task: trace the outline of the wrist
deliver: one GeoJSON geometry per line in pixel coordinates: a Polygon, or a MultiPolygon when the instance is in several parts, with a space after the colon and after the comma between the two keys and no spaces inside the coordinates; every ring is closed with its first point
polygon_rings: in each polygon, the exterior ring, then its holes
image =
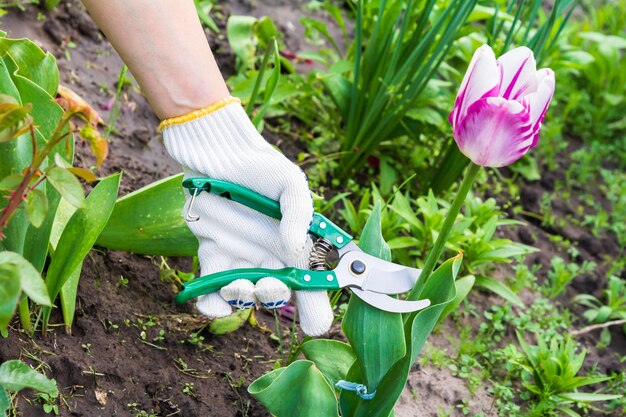
{"type": "Polygon", "coordinates": [[[257,131],[241,105],[239,99],[230,97],[212,105],[181,116],[164,120],[159,127],[163,135],[165,147],[173,158],[186,168],[208,176],[219,174],[225,172],[231,172],[236,169],[235,164],[250,160],[252,156],[262,152],[278,153],[262,137],[257,131]]]}

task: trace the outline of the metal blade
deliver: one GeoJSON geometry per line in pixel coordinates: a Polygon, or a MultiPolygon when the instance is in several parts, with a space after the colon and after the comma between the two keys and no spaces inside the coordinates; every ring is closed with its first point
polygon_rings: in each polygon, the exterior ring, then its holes
{"type": "Polygon", "coordinates": [[[423,300],[411,301],[396,299],[388,295],[374,292],[361,290],[353,287],[351,291],[365,302],[375,307],[385,311],[396,313],[408,313],[420,310],[429,306],[430,306],[430,300],[426,299],[423,300]]]}
{"type": "Polygon", "coordinates": [[[341,287],[356,287],[368,291],[385,294],[399,294],[411,290],[415,284],[420,274],[421,270],[400,265],[382,260],[376,257],[367,254],[359,250],[352,250],[344,254],[341,258],[335,270],[339,283],[341,287]],[[364,265],[364,270],[359,273],[354,271],[353,265],[364,265]]]}

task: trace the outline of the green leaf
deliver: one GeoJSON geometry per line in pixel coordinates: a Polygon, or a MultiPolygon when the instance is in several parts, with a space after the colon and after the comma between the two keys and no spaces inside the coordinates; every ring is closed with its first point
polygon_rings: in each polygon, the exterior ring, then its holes
{"type": "Polygon", "coordinates": [[[335,73],[329,73],[319,77],[319,79],[327,92],[340,112],[344,114],[348,111],[350,96],[350,92],[352,88],[352,83],[347,78],[335,73]]]}
{"type": "Polygon", "coordinates": [[[32,264],[18,254],[13,252],[4,251],[0,253],[0,329],[5,337],[7,326],[14,313],[19,297],[20,290],[24,291],[32,300],[39,304],[49,306],[51,305],[46,286],[38,271],[34,268],[32,264]]]}
{"type": "Polygon", "coordinates": [[[70,331],[73,321],[75,313],[76,300],[79,281],[83,265],[82,261],[73,273],[71,273],[68,279],[62,287],[60,293],[61,306],[64,323],[68,332],[70,331]]]}
{"type": "Polygon", "coordinates": [[[307,342],[302,345],[302,351],[305,357],[315,363],[315,364],[333,387],[340,380],[345,378],[351,366],[356,359],[350,345],[336,340],[315,339],[307,342]]]}
{"type": "Polygon", "coordinates": [[[454,300],[447,304],[442,313],[439,320],[440,322],[446,317],[454,310],[458,308],[461,303],[466,299],[469,293],[473,287],[475,283],[476,278],[472,275],[467,275],[455,281],[456,292],[456,296],[454,300]]]}
{"type": "Polygon", "coordinates": [[[453,139],[450,139],[448,145],[448,149],[439,160],[437,164],[436,169],[432,171],[431,181],[428,188],[433,190],[436,195],[440,195],[451,187],[461,176],[465,168],[469,164],[470,160],[460,152],[456,143],[453,139]]]}
{"type": "Polygon", "coordinates": [[[476,287],[488,290],[498,295],[503,298],[510,303],[518,307],[523,308],[525,307],[525,305],[518,295],[513,292],[510,288],[503,283],[493,278],[487,277],[477,277],[475,284],[476,287]]]}
{"type": "Polygon", "coordinates": [[[48,52],[44,52],[41,48],[31,41],[27,39],[16,39],[0,38],[0,55],[6,54],[12,57],[19,65],[15,75],[29,80],[38,85],[52,97],[56,95],[59,79],[59,73],[54,56],[48,52]]]}
{"type": "MultiPolygon", "coordinates": [[[[431,276],[426,283],[420,295],[420,299],[428,299],[432,302],[430,307],[408,315],[405,327],[405,339],[407,343],[407,354],[397,361],[384,377],[378,386],[375,398],[369,401],[360,400],[354,393],[343,391],[340,397],[340,404],[343,417],[353,416],[366,417],[388,417],[392,411],[405,386],[409,372],[421,350],[427,338],[432,331],[446,305],[456,298],[455,281],[462,259],[460,255],[443,263],[431,276]]],[[[358,363],[354,364],[348,375],[348,380],[353,381],[358,374],[358,363]]],[[[385,339],[388,332],[381,330],[385,339]]]]}
{"type": "MultiPolygon", "coordinates": [[[[7,327],[14,313],[19,300],[20,290],[20,281],[19,268],[11,262],[4,262],[0,260],[0,333],[3,337],[7,337],[7,327]]],[[[10,252],[2,252],[1,254],[12,253],[10,252]]]]}
{"type": "Polygon", "coordinates": [[[14,175],[9,175],[4,178],[0,181],[0,190],[10,190],[15,188],[20,184],[24,177],[20,174],[12,174],[14,175]]]}
{"type": "Polygon", "coordinates": [[[58,205],[63,202],[72,207],[66,200],[62,199],[60,193],[45,182],[39,186],[46,190],[48,205],[47,215],[42,224],[38,229],[30,225],[26,235],[23,254],[25,258],[29,260],[37,270],[41,273],[45,265],[48,255],[51,230],[54,226],[58,205]]]}
{"type": "Polygon", "coordinates": [[[231,15],[228,20],[227,25],[227,36],[230,46],[237,58],[237,70],[249,68],[253,64],[256,48],[254,37],[254,26],[257,21],[256,17],[248,16],[243,16],[231,15]]]}
{"type": "Polygon", "coordinates": [[[80,183],[76,177],[66,169],[56,166],[50,169],[47,173],[48,182],[69,202],[76,207],[81,207],[84,200],[84,192],[80,183]]]}
{"type": "MultiPolygon", "coordinates": [[[[353,382],[365,384],[371,392],[375,390],[381,380],[396,361],[404,356],[406,352],[402,318],[400,314],[387,312],[373,307],[352,295],[349,302],[348,308],[342,323],[342,328],[351,345],[361,369],[363,370],[363,375],[353,382]],[[384,336],[378,331],[372,331],[372,329],[384,329],[384,336]]],[[[391,260],[391,251],[382,236],[381,227],[381,208],[378,202],[363,230],[359,244],[362,250],[369,254],[385,260],[391,260]]]]}
{"type": "Polygon", "coordinates": [[[322,374],[312,361],[298,360],[287,367],[277,369],[254,381],[248,388],[248,392],[261,402],[271,414],[277,417],[292,417],[296,415],[300,417],[338,417],[337,403],[334,391],[322,374]]]}
{"type": "Polygon", "coordinates": [[[11,405],[10,399],[8,395],[8,394],[4,388],[0,386],[0,416],[5,416],[6,411],[8,410],[11,405]]]}
{"type": "MultiPolygon", "coordinates": [[[[29,139],[25,134],[15,140],[5,143],[0,143],[0,178],[13,177],[21,174],[26,167],[30,162],[32,154],[32,147],[29,139]]],[[[6,236],[4,240],[0,241],[0,250],[9,250],[20,253],[23,252],[24,241],[28,224],[25,212],[22,210],[18,210],[4,230],[6,236]]],[[[14,83],[10,74],[11,70],[7,67],[6,62],[11,61],[11,57],[3,57],[0,60],[0,91],[9,94],[20,101],[20,93],[14,83]]],[[[0,210],[6,206],[7,199],[0,199],[0,210]]]]}
{"type": "Polygon", "coordinates": [[[33,189],[35,190],[30,191],[27,197],[26,202],[26,211],[28,218],[30,222],[35,228],[39,228],[42,224],[46,217],[48,210],[48,202],[46,194],[42,191],[38,189],[33,189]]]}
{"type": "Polygon", "coordinates": [[[58,396],[58,391],[55,379],[49,379],[31,368],[26,364],[19,360],[10,360],[0,364],[0,385],[8,390],[17,391],[26,388],[30,388],[47,394],[53,397],[58,396]]]}
{"type": "Polygon", "coordinates": [[[153,183],[121,198],[116,203],[113,212],[105,228],[95,244],[111,249],[143,254],[169,256],[193,256],[197,254],[198,246],[197,238],[190,232],[182,215],[185,199],[182,186],[183,175],[179,174],[153,183]]]}
{"type": "MultiPolygon", "coordinates": [[[[121,174],[115,174],[102,180],[90,193],[85,201],[84,206],[76,210],[70,219],[61,236],[49,266],[46,278],[46,282],[51,299],[54,301],[65,283],[77,269],[95,242],[108,220],[113,209],[118,192],[121,174]]],[[[44,314],[44,326],[47,325],[51,309],[45,309],[44,314]]]]}
{"type": "Polygon", "coordinates": [[[211,323],[209,327],[209,332],[213,334],[219,335],[233,332],[237,330],[243,326],[246,322],[250,316],[252,309],[247,309],[245,310],[239,310],[229,316],[221,318],[214,319],[211,323]]]}
{"type": "Polygon", "coordinates": [[[558,397],[562,398],[566,400],[578,402],[586,402],[605,401],[622,398],[622,395],[601,394],[591,393],[584,393],[573,392],[569,393],[564,393],[558,394],[558,397]]]}
{"type": "Polygon", "coordinates": [[[45,0],[45,6],[46,10],[53,10],[60,2],[60,0],[45,0]]]}
{"type": "MultiPolygon", "coordinates": [[[[263,61],[263,66],[256,76],[260,78],[255,84],[255,91],[258,87],[258,84],[265,71],[269,66],[269,57],[273,55],[273,67],[264,87],[264,95],[262,107],[252,121],[255,127],[259,128],[264,116],[271,104],[271,100],[279,81],[281,72],[281,61],[277,41],[274,39],[272,43],[268,47],[267,55],[263,61]]],[[[255,98],[251,97],[250,101],[251,105],[254,102],[255,98]]],[[[247,110],[250,106],[250,103],[247,107],[247,110]]]]}
{"type": "Polygon", "coordinates": [[[32,120],[29,116],[31,105],[23,106],[17,103],[16,99],[10,95],[0,94],[0,143],[12,140],[27,132],[29,128],[28,126],[32,120]]]}

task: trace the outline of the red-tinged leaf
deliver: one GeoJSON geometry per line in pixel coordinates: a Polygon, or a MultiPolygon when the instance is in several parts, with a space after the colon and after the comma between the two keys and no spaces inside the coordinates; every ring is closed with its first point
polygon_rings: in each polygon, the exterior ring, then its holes
{"type": "Polygon", "coordinates": [[[23,106],[17,103],[17,101],[11,96],[0,94],[0,143],[7,142],[20,136],[29,130],[32,119],[29,114],[32,108],[30,104],[23,106]]]}
{"type": "Polygon", "coordinates": [[[88,170],[83,168],[77,167],[72,167],[67,169],[76,176],[90,183],[93,182],[97,181],[97,178],[95,174],[88,170]]]}
{"type": "Polygon", "coordinates": [[[61,85],[59,85],[57,93],[62,98],[56,100],[66,111],[75,112],[84,118],[86,122],[96,127],[99,124],[104,124],[104,122],[97,112],[80,96],[68,87],[61,85]]]}
{"type": "Polygon", "coordinates": [[[80,137],[90,143],[92,152],[96,158],[96,165],[99,169],[106,158],[108,154],[108,142],[101,136],[99,131],[95,128],[89,125],[86,125],[81,128],[80,133],[80,137]]]}

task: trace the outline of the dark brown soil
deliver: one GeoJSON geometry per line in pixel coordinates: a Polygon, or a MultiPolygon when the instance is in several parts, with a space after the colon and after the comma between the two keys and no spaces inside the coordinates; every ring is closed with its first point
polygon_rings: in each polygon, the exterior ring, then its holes
{"type": "MultiPolygon", "coordinates": [[[[8,340],[0,341],[0,362],[18,357],[36,366],[42,361],[47,374],[57,380],[64,399],[59,409],[60,416],[137,416],[141,411],[158,416],[268,416],[263,407],[247,394],[246,387],[255,379],[270,370],[279,357],[277,340],[269,332],[247,325],[235,333],[217,336],[201,330],[202,343],[193,340],[192,333],[207,324],[195,315],[191,306],[177,307],[171,302],[176,290],[172,284],[159,280],[161,259],[95,249],[86,260],[79,287],[76,320],[69,335],[62,326],[53,328],[46,337],[37,334],[31,339],[14,328],[8,340]]],[[[77,2],[66,2],[42,20],[37,20],[38,8],[28,7],[26,13],[14,9],[0,21],[0,28],[14,38],[24,36],[34,40],[57,57],[62,75],[62,82],[87,99],[107,121],[110,116],[107,106],[113,97],[122,62],[77,2]]],[[[122,195],[180,170],[167,155],[155,130],[158,121],[141,95],[132,88],[126,88],[122,100],[123,106],[110,149],[111,153],[102,170],[101,175],[123,171],[122,195]]],[[[598,262],[598,270],[574,281],[569,292],[558,300],[567,305],[574,293],[591,293],[598,296],[605,282],[606,258],[624,255],[612,235],[594,236],[582,227],[553,228],[544,226],[533,217],[522,217],[530,225],[505,232],[511,239],[538,247],[541,251],[528,257],[527,263],[543,265],[539,278],[545,280],[552,256],[569,256],[549,239],[549,234],[558,234],[570,240],[579,251],[582,259],[598,262]]],[[[463,381],[446,369],[415,367],[395,414],[400,417],[437,416],[440,410],[450,410],[453,416],[463,415],[456,406],[466,398],[473,413],[496,416],[491,397],[484,386],[472,396],[463,381]]],[[[303,47],[302,32],[297,21],[302,11],[290,2],[271,0],[253,2],[241,0],[223,7],[221,11],[273,16],[287,36],[286,44],[293,52],[303,47]]],[[[544,192],[553,193],[556,174],[547,174],[542,180],[526,184],[521,191],[521,203],[528,212],[540,213],[539,202],[544,192]]],[[[601,372],[620,369],[616,358],[595,348],[599,331],[578,339],[590,350],[588,368],[595,364],[601,372]]],[[[234,60],[224,36],[207,33],[222,70],[228,75],[234,67],[234,60]]],[[[30,393],[26,391],[17,400],[22,416],[44,416],[41,405],[29,405],[30,393]]],[[[474,291],[469,300],[482,311],[502,302],[498,297],[474,291]]],[[[457,330],[447,323],[443,329],[428,341],[434,346],[446,348],[457,330]]],[[[610,351],[626,355],[626,340],[622,331],[613,329],[610,351]]],[[[556,216],[566,216],[578,202],[560,202],[555,198],[552,209],[556,216]]],[[[85,144],[77,146],[77,164],[93,166],[93,159],[85,144]]],[[[170,266],[190,270],[190,259],[170,260],[170,266]]],[[[273,318],[259,311],[258,319],[273,329],[273,318]]],[[[465,325],[477,328],[482,319],[467,317],[465,325]]],[[[269,136],[270,141],[282,144],[281,138],[269,136]]],[[[586,324],[582,319],[574,324],[580,328],[586,324]]],[[[60,317],[53,316],[53,323],[61,323],[60,317]]],[[[335,328],[332,337],[340,338],[335,328]]]]}

